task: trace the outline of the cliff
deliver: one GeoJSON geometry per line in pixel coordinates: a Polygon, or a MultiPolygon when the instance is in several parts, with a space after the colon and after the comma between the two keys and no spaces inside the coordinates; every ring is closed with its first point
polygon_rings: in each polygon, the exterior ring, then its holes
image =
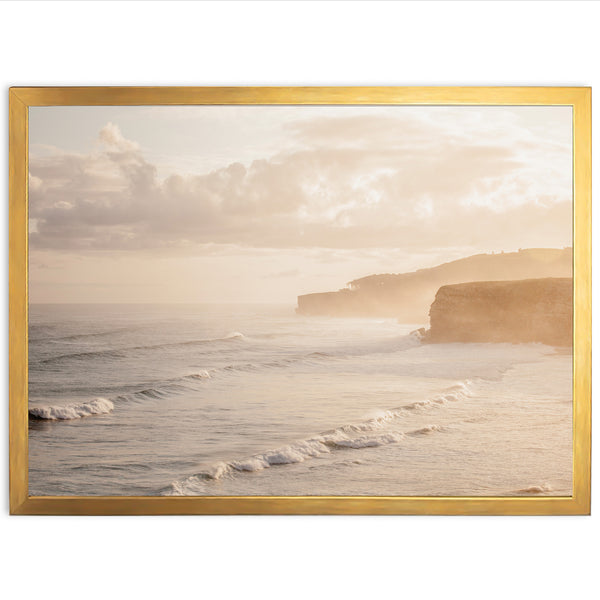
{"type": "Polygon", "coordinates": [[[430,310],[430,329],[424,334],[423,341],[432,343],[455,342],[508,342],[512,343],[535,342],[558,346],[572,346],[573,305],[572,300],[572,278],[545,278],[514,281],[498,281],[474,282],[443,286],[438,291],[430,310]]]}
{"type": "Polygon", "coordinates": [[[443,285],[474,281],[509,280],[550,277],[572,277],[572,249],[540,249],[522,250],[510,253],[475,255],[433,267],[409,273],[372,275],[349,282],[347,288],[339,291],[299,295],[297,313],[305,315],[323,315],[339,317],[394,317],[405,323],[427,323],[427,309],[432,303],[437,290],[443,285]]]}

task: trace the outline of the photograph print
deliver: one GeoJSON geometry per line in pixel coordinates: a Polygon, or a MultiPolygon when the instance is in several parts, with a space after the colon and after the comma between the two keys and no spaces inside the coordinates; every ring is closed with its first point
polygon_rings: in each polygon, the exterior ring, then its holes
{"type": "Polygon", "coordinates": [[[398,496],[490,497],[571,496],[573,492],[573,132],[572,106],[248,105],[189,106],[33,106],[29,108],[29,359],[28,384],[29,495],[35,496],[398,496]]]}

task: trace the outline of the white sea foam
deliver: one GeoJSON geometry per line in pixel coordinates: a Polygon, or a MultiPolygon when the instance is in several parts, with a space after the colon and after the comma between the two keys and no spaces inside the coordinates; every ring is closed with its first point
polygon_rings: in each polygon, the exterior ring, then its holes
{"type": "Polygon", "coordinates": [[[174,482],[166,489],[162,491],[163,495],[192,495],[200,490],[203,481],[220,479],[224,477],[231,477],[236,473],[260,471],[275,466],[301,463],[308,459],[331,453],[331,451],[372,448],[400,442],[406,437],[402,432],[392,432],[354,437],[347,436],[340,429],[333,432],[319,436],[247,458],[227,463],[222,462],[211,466],[207,470],[179,481],[174,482]]]}
{"type": "MultiPolygon", "coordinates": [[[[29,416],[35,419],[54,420],[69,420],[92,415],[109,413],[115,408],[112,400],[105,398],[96,398],[95,400],[64,405],[37,407],[29,409],[29,416]]],[[[150,387],[117,396],[113,400],[117,402],[139,402],[162,399],[166,396],[176,394],[189,387],[192,381],[210,379],[211,375],[206,369],[180,377],[155,383],[155,387],[150,387]]]]}
{"type": "Polygon", "coordinates": [[[472,383],[469,379],[465,381],[457,383],[429,399],[412,403],[404,406],[401,410],[414,410],[428,408],[462,400],[472,395],[472,383]]]}
{"type": "Polygon", "coordinates": [[[428,425],[421,428],[412,431],[407,433],[407,435],[425,435],[430,434],[436,432],[444,431],[444,428],[438,425],[428,425]]]}
{"type": "Polygon", "coordinates": [[[231,333],[220,339],[226,340],[231,339],[242,339],[246,337],[243,333],[236,331],[235,331],[231,333]]]}
{"type": "Polygon", "coordinates": [[[535,485],[522,489],[516,490],[515,494],[519,494],[526,495],[531,494],[531,495],[547,493],[553,491],[553,488],[547,484],[543,484],[541,485],[535,485]]]}
{"type": "Polygon", "coordinates": [[[188,375],[184,378],[193,379],[209,379],[211,378],[211,374],[206,370],[202,370],[202,371],[188,375]]]}
{"type": "Polygon", "coordinates": [[[356,424],[349,424],[319,434],[309,439],[301,440],[292,444],[249,457],[229,462],[220,462],[212,465],[206,470],[174,483],[162,492],[165,495],[180,495],[193,494],[198,491],[203,481],[231,477],[236,473],[255,472],[279,465],[294,464],[339,450],[362,449],[378,447],[401,442],[408,436],[425,435],[445,430],[437,425],[430,425],[414,430],[406,432],[393,431],[377,432],[394,420],[402,417],[404,411],[418,405],[434,407],[439,401],[446,402],[446,396],[451,396],[451,400],[456,401],[471,395],[470,381],[455,384],[430,400],[383,412],[377,416],[356,424]],[[364,435],[351,435],[354,433],[363,433],[364,435]]]}
{"type": "Polygon", "coordinates": [[[105,414],[111,412],[114,408],[114,403],[105,398],[97,398],[88,402],[60,405],[29,408],[29,414],[33,419],[50,420],[71,420],[93,415],[105,414]]]}
{"type": "Polygon", "coordinates": [[[347,448],[356,449],[376,447],[399,442],[406,436],[402,433],[391,432],[389,433],[381,434],[377,435],[363,436],[356,438],[338,440],[330,443],[332,446],[340,448],[347,448]]]}

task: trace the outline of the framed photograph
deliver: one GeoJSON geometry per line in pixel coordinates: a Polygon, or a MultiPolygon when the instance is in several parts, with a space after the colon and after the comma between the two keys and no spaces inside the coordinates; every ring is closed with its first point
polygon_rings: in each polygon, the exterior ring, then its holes
{"type": "Polygon", "coordinates": [[[10,511],[22,514],[590,514],[591,357],[591,90],[587,88],[436,87],[262,88],[31,88],[10,89],[10,511]]]}

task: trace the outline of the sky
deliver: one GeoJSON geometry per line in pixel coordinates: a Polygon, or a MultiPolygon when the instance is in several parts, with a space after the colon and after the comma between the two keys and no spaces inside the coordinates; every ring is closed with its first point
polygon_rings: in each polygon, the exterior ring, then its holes
{"type": "Polygon", "coordinates": [[[266,302],[295,304],[298,294],[340,289],[350,280],[371,274],[408,272],[474,254],[542,247],[572,246],[572,116],[570,107],[282,106],[189,106],[107,107],[30,107],[30,137],[29,178],[30,302],[41,302],[266,302]]]}

